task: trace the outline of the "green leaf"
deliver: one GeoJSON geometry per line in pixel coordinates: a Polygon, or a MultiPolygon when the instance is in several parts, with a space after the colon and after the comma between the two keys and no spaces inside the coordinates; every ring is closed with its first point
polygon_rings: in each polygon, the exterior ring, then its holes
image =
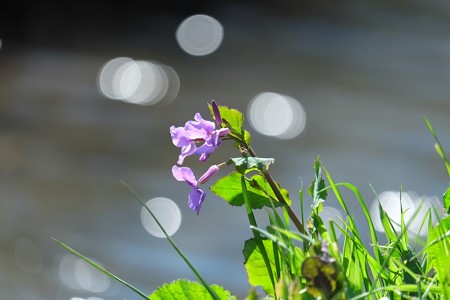
{"type": "MultiPolygon", "coordinates": [[[[280,203],[277,198],[270,185],[267,181],[262,175],[258,174],[254,175],[250,178],[250,185],[251,187],[256,189],[260,194],[265,196],[269,195],[272,200],[274,200],[274,203],[275,207],[281,206],[284,205],[280,203]]],[[[277,181],[274,182],[286,202],[286,204],[290,206],[291,205],[291,201],[289,197],[289,194],[288,190],[281,188],[281,187],[277,181]]]]}
{"type": "Polygon", "coordinates": [[[436,270],[438,279],[441,284],[450,284],[450,263],[449,259],[450,255],[450,216],[447,216],[434,228],[428,238],[428,243],[429,247],[428,252],[432,267],[436,270]]]}
{"type": "Polygon", "coordinates": [[[248,294],[245,299],[246,300],[256,300],[260,299],[258,297],[258,295],[256,291],[255,288],[251,288],[248,294]]]}
{"type": "Polygon", "coordinates": [[[239,111],[237,109],[233,109],[225,106],[219,106],[219,109],[223,122],[229,126],[228,128],[235,132],[240,133],[242,132],[243,120],[243,114],[239,111]]]}
{"type": "MultiPolygon", "coordinates": [[[[169,284],[165,284],[152,293],[149,298],[153,300],[170,300],[175,299],[179,300],[202,299],[213,299],[209,293],[204,286],[197,282],[193,282],[185,279],[180,279],[169,284]]],[[[229,291],[225,290],[223,287],[216,285],[211,285],[211,287],[214,291],[219,297],[219,299],[236,299],[236,297],[231,295],[229,291]]]]}
{"type": "MultiPolygon", "coordinates": [[[[243,118],[244,118],[242,113],[236,109],[233,109],[226,106],[218,105],[219,110],[221,118],[223,123],[222,126],[224,126],[228,128],[232,131],[236,133],[241,134],[243,131],[242,126],[243,128],[243,118]]],[[[208,104],[209,109],[211,114],[213,118],[215,118],[213,109],[212,108],[211,104],[208,104]]]]}
{"type": "Polygon", "coordinates": [[[446,191],[443,196],[443,201],[444,207],[446,210],[447,214],[450,214],[450,185],[449,187],[446,191]]]}
{"type": "Polygon", "coordinates": [[[309,192],[313,199],[312,209],[318,213],[320,212],[322,208],[322,204],[326,198],[327,196],[327,192],[325,189],[325,182],[322,177],[322,171],[320,159],[319,155],[314,162],[315,177],[312,182],[308,189],[309,192]]]}
{"type": "Polygon", "coordinates": [[[251,137],[250,133],[246,130],[244,130],[244,141],[246,145],[250,146],[251,142],[251,137]]]}
{"type": "MultiPolygon", "coordinates": [[[[234,206],[241,206],[245,204],[241,184],[241,174],[237,172],[234,172],[218,180],[210,189],[218,196],[222,198],[230,204],[234,206]]],[[[274,202],[275,207],[283,205],[277,201],[275,196],[269,185],[261,175],[255,175],[250,178],[251,179],[246,181],[246,186],[248,191],[250,203],[253,209],[260,209],[266,206],[268,207],[272,207],[270,197],[274,202]]],[[[290,205],[290,203],[287,190],[281,188],[281,192],[290,205]]]]}
{"type": "Polygon", "coordinates": [[[274,159],[272,158],[265,158],[246,156],[242,156],[244,157],[233,158],[229,159],[229,163],[232,163],[236,165],[236,168],[239,173],[244,174],[248,171],[253,169],[264,170],[268,169],[269,165],[274,163],[274,159]]]}
{"type": "MultiPolygon", "coordinates": [[[[246,147],[250,146],[251,139],[251,135],[248,131],[243,129],[243,124],[244,116],[239,110],[227,107],[227,106],[218,105],[218,106],[222,121],[221,127],[223,128],[225,127],[230,129],[232,131],[227,135],[234,139],[236,143],[238,149],[242,142],[246,145],[246,147]]],[[[209,109],[212,116],[215,120],[214,112],[211,104],[208,104],[209,109]]]]}
{"type": "MultiPolygon", "coordinates": [[[[257,241],[253,238],[246,241],[244,247],[243,253],[245,258],[245,268],[247,272],[248,276],[249,282],[252,286],[261,286],[266,293],[270,295],[274,295],[274,288],[271,281],[265,262],[257,245],[257,241]]],[[[272,241],[270,240],[263,240],[263,245],[266,250],[272,270],[276,269],[272,241]]]]}

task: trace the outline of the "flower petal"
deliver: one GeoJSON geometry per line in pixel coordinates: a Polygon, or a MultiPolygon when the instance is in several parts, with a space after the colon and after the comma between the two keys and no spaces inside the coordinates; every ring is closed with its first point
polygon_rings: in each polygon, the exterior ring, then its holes
{"type": "Polygon", "coordinates": [[[175,165],[172,168],[172,173],[175,179],[179,181],[184,181],[189,185],[192,187],[196,187],[197,185],[197,181],[194,174],[190,168],[186,167],[179,167],[175,165]]]}
{"type": "Polygon", "coordinates": [[[190,142],[185,146],[181,147],[181,152],[179,156],[179,158],[177,162],[180,165],[182,165],[186,157],[191,155],[195,153],[197,149],[197,148],[194,142],[190,142]]]}
{"type": "Polygon", "coordinates": [[[199,158],[199,159],[201,162],[205,162],[208,158],[210,155],[210,153],[202,153],[199,158]]]}
{"type": "Polygon", "coordinates": [[[202,204],[206,196],[206,195],[203,190],[196,188],[192,188],[189,194],[188,205],[189,207],[197,213],[197,215],[199,214],[201,207],[202,204]]]}
{"type": "Polygon", "coordinates": [[[206,139],[215,128],[215,123],[210,121],[205,120],[202,118],[200,113],[196,113],[194,117],[194,121],[188,121],[185,126],[185,128],[187,132],[187,137],[189,137],[193,139],[196,139],[201,138],[206,139]]]}
{"type": "Polygon", "coordinates": [[[178,147],[181,147],[187,145],[190,141],[190,140],[186,138],[186,131],[183,127],[179,127],[171,126],[170,128],[170,132],[173,144],[178,147]]]}

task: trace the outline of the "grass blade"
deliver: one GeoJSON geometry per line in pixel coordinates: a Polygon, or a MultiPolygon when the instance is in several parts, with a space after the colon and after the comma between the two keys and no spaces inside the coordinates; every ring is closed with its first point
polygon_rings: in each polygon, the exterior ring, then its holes
{"type": "Polygon", "coordinates": [[[430,132],[434,138],[436,143],[435,144],[435,148],[437,152],[441,158],[444,162],[449,176],[450,178],[450,162],[448,158],[446,156],[442,146],[440,142],[434,129],[428,119],[425,116],[425,121],[430,132]]]}
{"type": "Polygon", "coordinates": [[[51,238],[61,246],[73,254],[77,256],[85,261],[96,269],[98,270],[109,277],[126,286],[143,298],[148,300],[150,298],[142,292],[133,286],[110,272],[104,268],[100,266],[91,260],[75,250],[66,244],[54,238],[51,238]]]}
{"type": "Polygon", "coordinates": [[[203,278],[198,272],[181,250],[167,233],[162,225],[157,218],[144,202],[142,198],[126,183],[123,180],[122,183],[135,197],[135,198],[150,214],[164,234],[172,247],[177,253],[185,262],[200,282],[207,290],[213,299],[220,300],[220,298],[203,278]]]}

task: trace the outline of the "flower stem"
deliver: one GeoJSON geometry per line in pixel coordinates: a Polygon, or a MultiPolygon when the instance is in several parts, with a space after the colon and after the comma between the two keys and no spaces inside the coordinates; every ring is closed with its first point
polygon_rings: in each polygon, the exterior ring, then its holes
{"type": "MultiPolygon", "coordinates": [[[[269,184],[275,195],[280,203],[284,204],[290,218],[300,233],[307,234],[307,233],[302,223],[295,213],[288,204],[281,193],[275,182],[267,170],[263,169],[261,171],[263,175],[269,184]]],[[[253,149],[250,146],[246,147],[246,148],[251,156],[256,157],[258,157],[257,156],[253,149]]]]}

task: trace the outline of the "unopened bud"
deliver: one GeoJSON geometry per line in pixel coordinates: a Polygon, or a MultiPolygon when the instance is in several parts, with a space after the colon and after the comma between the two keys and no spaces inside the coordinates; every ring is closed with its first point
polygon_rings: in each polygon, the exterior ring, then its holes
{"type": "Polygon", "coordinates": [[[221,125],[222,123],[222,119],[220,113],[219,108],[217,104],[214,100],[212,100],[211,105],[213,110],[215,121],[217,125],[221,125]]]}
{"type": "Polygon", "coordinates": [[[198,184],[203,184],[207,182],[212,177],[216,174],[218,173],[219,169],[220,168],[216,165],[212,165],[198,180],[198,184]]]}

